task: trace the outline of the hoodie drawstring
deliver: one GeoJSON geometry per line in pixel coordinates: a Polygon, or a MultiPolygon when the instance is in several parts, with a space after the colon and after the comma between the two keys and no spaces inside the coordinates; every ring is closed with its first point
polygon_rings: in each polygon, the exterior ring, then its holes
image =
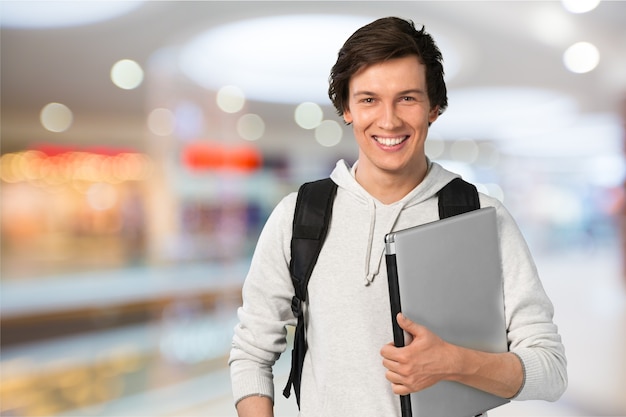
{"type": "Polygon", "coordinates": [[[374,201],[371,198],[368,202],[369,207],[370,219],[370,225],[369,229],[367,250],[365,260],[365,286],[369,286],[373,282],[375,275],[378,271],[373,272],[375,273],[370,272],[370,263],[372,248],[376,219],[376,209],[374,201]]]}
{"type": "MultiPolygon", "coordinates": [[[[378,275],[385,249],[384,244],[378,257],[372,257],[373,243],[376,224],[376,204],[371,198],[368,202],[370,216],[368,242],[365,260],[365,286],[371,285],[377,275],[378,275]]],[[[385,234],[391,232],[404,206],[405,205],[399,205],[396,209],[390,223],[386,229],[385,234]]]]}

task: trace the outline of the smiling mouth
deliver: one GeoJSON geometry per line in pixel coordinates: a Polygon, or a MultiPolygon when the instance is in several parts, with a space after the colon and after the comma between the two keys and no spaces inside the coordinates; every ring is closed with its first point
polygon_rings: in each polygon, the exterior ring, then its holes
{"type": "Polygon", "coordinates": [[[390,147],[399,145],[399,144],[403,142],[407,139],[409,138],[408,134],[407,136],[389,137],[381,137],[375,136],[373,137],[375,141],[382,145],[390,147]]]}

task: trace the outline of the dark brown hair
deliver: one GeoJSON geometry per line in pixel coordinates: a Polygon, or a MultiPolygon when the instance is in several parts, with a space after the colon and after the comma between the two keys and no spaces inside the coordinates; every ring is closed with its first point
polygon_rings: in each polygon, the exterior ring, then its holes
{"type": "Polygon", "coordinates": [[[348,105],[348,97],[349,83],[352,76],[364,67],[392,59],[415,55],[426,66],[426,80],[427,92],[431,107],[439,106],[439,115],[447,108],[447,91],[444,79],[443,62],[442,54],[429,33],[428,35],[423,26],[421,30],[416,29],[412,21],[394,17],[386,17],[374,21],[360,28],[350,36],[339,51],[337,60],[330,73],[328,94],[339,115],[342,116],[348,105]]]}

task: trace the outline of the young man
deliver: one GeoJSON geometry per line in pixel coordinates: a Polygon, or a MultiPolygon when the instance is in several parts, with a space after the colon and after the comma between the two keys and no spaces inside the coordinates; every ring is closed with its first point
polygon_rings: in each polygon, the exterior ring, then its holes
{"type": "MultiPolygon", "coordinates": [[[[419,391],[443,380],[454,380],[505,398],[557,400],[567,385],[565,352],[553,320],[553,307],[542,287],[526,243],[511,216],[498,200],[480,194],[481,207],[496,207],[503,266],[506,319],[510,352],[497,354],[474,351],[449,344],[424,327],[399,315],[398,324],[414,338],[405,348],[393,347],[386,270],[383,262],[385,233],[437,220],[437,192],[457,175],[428,160],[423,149],[429,127],[448,106],[440,53],[429,34],[398,18],[383,18],[356,31],[343,46],[331,73],[329,95],[344,122],[351,124],[359,147],[358,163],[350,167],[340,160],[330,177],[338,186],[329,232],[308,285],[306,309],[306,335],[308,347],[303,367],[300,416],[401,416],[398,395],[419,391]]],[[[291,305],[294,290],[289,273],[290,243],[296,195],[292,193],[280,202],[271,215],[261,235],[243,289],[243,305],[239,311],[240,324],[236,327],[230,359],[232,385],[239,416],[273,416],[273,392],[272,366],[286,347],[286,326],[296,324],[291,305]]]]}

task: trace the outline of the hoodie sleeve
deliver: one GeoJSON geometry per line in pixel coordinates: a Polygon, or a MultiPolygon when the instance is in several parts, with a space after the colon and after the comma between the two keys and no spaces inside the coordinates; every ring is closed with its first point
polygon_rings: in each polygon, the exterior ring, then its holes
{"type": "Polygon", "coordinates": [[[505,312],[508,329],[509,350],[519,356],[524,369],[524,384],[515,397],[516,400],[541,400],[556,401],[567,388],[567,363],[563,345],[557,327],[553,322],[554,308],[542,285],[533,259],[526,242],[512,216],[499,202],[495,201],[493,205],[497,207],[504,280],[504,296],[505,312]]]}
{"type": "Polygon", "coordinates": [[[243,304],[238,310],[239,322],[234,331],[229,361],[232,387],[235,403],[248,396],[257,395],[267,396],[273,400],[274,394],[272,367],[286,347],[286,325],[295,325],[295,319],[291,309],[291,302],[294,292],[289,273],[291,227],[295,202],[295,194],[291,194],[278,204],[268,219],[260,235],[242,291],[243,304]]]}

